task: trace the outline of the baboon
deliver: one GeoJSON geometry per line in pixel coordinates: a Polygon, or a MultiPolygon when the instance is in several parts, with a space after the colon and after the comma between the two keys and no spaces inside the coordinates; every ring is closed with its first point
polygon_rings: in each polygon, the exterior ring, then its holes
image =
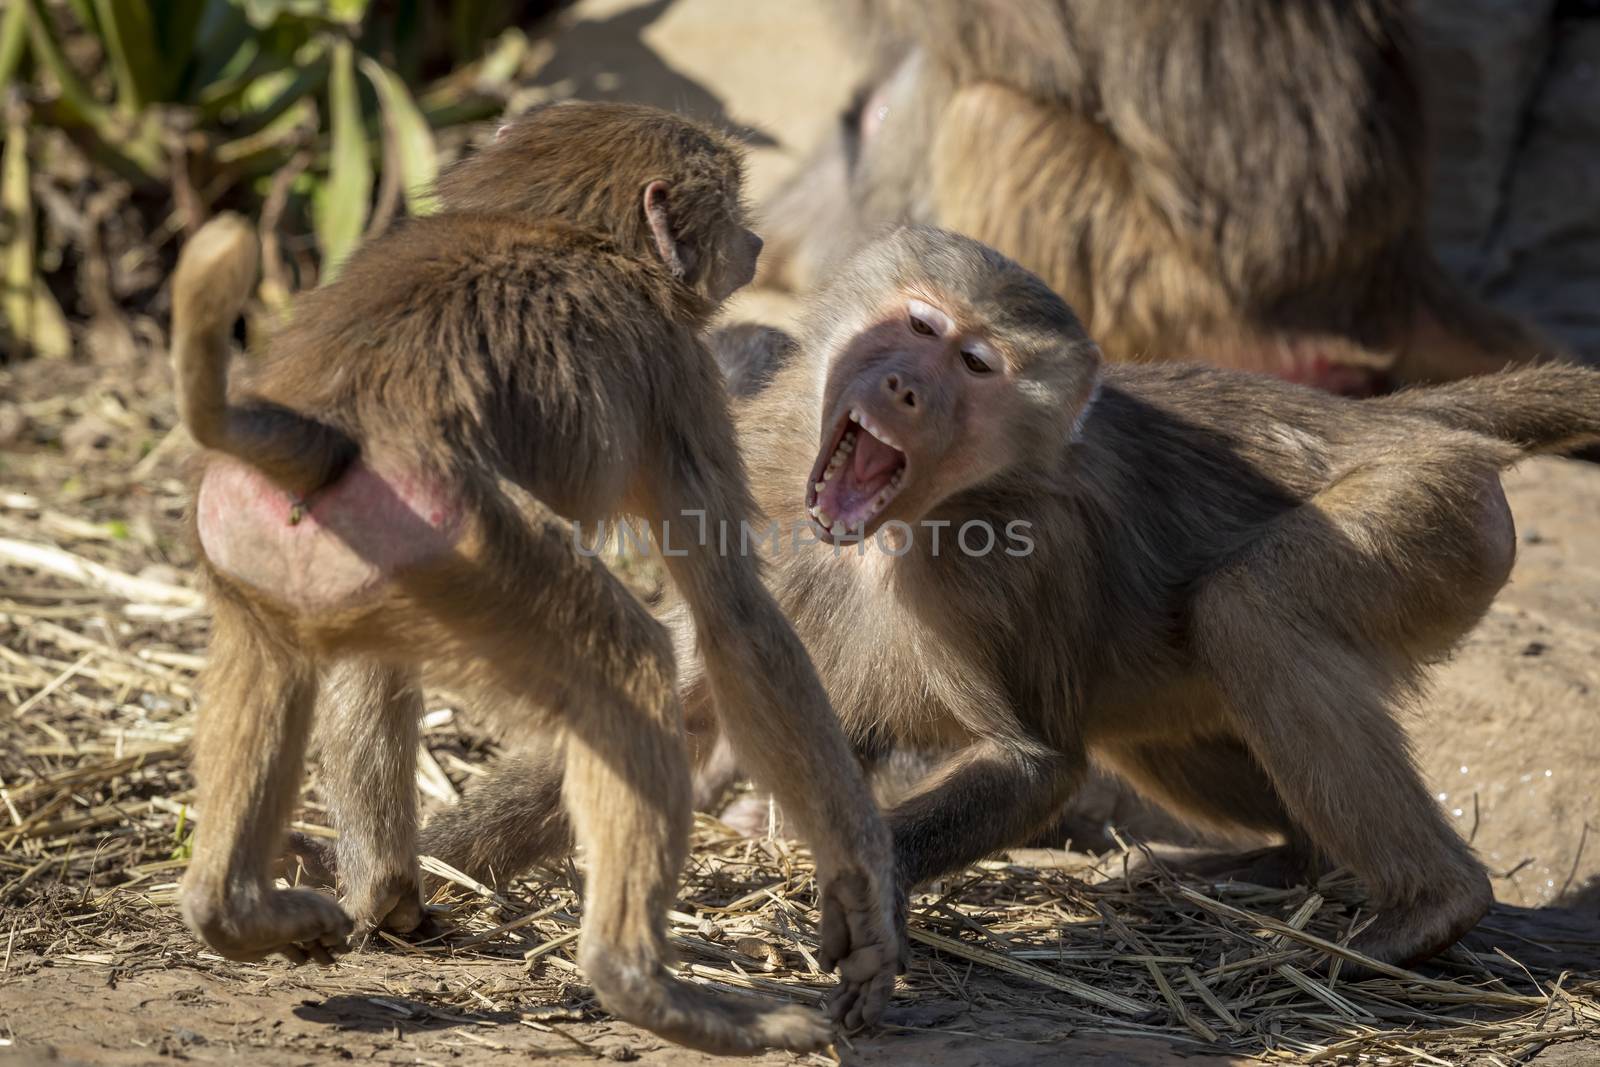
{"type": "MultiPolygon", "coordinates": [[[[1358,401],[1255,374],[1189,365],[1106,364],[1070,308],[1038,278],[983,244],[933,228],[901,229],[854,255],[811,302],[796,346],[770,333],[772,383],[734,403],[740,441],[762,516],[783,534],[760,541],[768,582],[809,649],[848,733],[868,762],[901,746],[953,753],[889,813],[900,891],[1030,838],[1075,794],[1093,756],[1196,825],[1282,836],[1268,867],[1331,859],[1356,871],[1378,911],[1353,947],[1383,962],[1406,963],[1440,952],[1479,921],[1493,899],[1484,868],[1448,825],[1415,768],[1395,713],[1416,696],[1426,668],[1473,628],[1509,575],[1516,537],[1497,474],[1523,455],[1600,439],[1600,373],[1567,366],[1525,368],[1358,401]]],[[[680,624],[680,689],[691,722],[713,718],[701,641],[680,624]]],[[[765,359],[746,331],[725,355],[725,372],[760,377],[765,359]]],[[[516,795],[509,779],[483,795],[516,795]]]]}
{"type": "Polygon", "coordinates": [[[1072,305],[1112,359],[1200,361],[1269,373],[1359,395],[1400,383],[1448,380],[1559,352],[1523,324],[1474,300],[1444,273],[1425,240],[1426,135],[1405,0],[1227,0],[1174,4],[1159,0],[837,0],[842,20],[871,53],[871,75],[832,133],[769,206],[764,279],[803,288],[881,223],[930,222],[983,240],[1040,275],[1072,305]]]}
{"type": "Polygon", "coordinates": [[[808,1010],[714,997],[669,977],[663,923],[688,846],[690,783],[670,635],[601,563],[581,552],[571,524],[628,512],[678,540],[670,571],[701,632],[720,719],[749,768],[792,805],[817,854],[823,965],[842,970],[841,1020],[855,1025],[882,1010],[898,963],[888,837],[803,647],[759,579],[754,559],[683,544],[696,515],[737,524],[752,508],[716,366],[699,335],[720,302],[751,278],[761,242],[745,227],[740,154],[716,132],[652,108],[576,103],[545,107],[516,122],[442,181],[446,214],[412,220],[354,254],[335,283],[301,297],[240,388],[227,395],[227,334],[254,280],[256,249],[240,219],[215,219],[184,249],[174,281],[174,360],[182,419],[205,450],[196,479],[193,525],[215,622],[194,749],[201,819],[181,904],[192,931],[229,958],[328,958],[357,926],[408,929],[419,921],[413,781],[420,680],[435,679],[499,709],[501,718],[560,736],[563,809],[589,861],[580,963],[608,1010],[673,1040],[716,1052],[819,1048],[830,1029],[808,1010]],[[273,888],[272,873],[296,792],[315,703],[324,715],[325,775],[337,821],[345,907],[316,891],[273,888]]]}

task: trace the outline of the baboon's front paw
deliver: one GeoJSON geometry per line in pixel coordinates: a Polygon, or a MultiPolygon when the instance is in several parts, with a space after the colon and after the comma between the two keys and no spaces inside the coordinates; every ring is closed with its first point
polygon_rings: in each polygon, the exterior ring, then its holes
{"type": "Polygon", "coordinates": [[[881,884],[865,870],[843,870],[825,882],[821,891],[822,929],[819,962],[824,969],[839,969],[841,984],[829,1001],[830,1014],[842,1026],[849,1031],[878,1022],[894,988],[895,975],[902,971],[904,924],[904,911],[896,907],[894,886],[881,884]]]}
{"type": "Polygon", "coordinates": [[[297,964],[309,959],[326,964],[346,948],[353,923],[335,900],[321,893],[305,890],[271,890],[257,905],[224,896],[204,898],[186,897],[183,908],[188,925],[199,938],[225,958],[240,961],[254,961],[276,952],[297,964]]]}

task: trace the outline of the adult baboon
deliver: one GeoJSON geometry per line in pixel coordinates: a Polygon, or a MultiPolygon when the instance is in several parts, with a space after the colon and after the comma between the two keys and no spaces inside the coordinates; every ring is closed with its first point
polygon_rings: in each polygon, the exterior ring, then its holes
{"type": "Polygon", "coordinates": [[[836,129],[768,208],[766,277],[780,284],[809,285],[823,265],[854,247],[881,222],[931,222],[987,242],[1040,275],[1073,306],[1110,359],[1137,361],[1190,360],[1268,372],[1342,392],[1367,393],[1390,383],[1447,380],[1557,353],[1548,340],[1470,297],[1443,272],[1425,240],[1426,140],[1405,0],[1212,0],[1179,4],[1150,0],[839,0],[846,25],[873,53],[872,73],[836,129]]]}

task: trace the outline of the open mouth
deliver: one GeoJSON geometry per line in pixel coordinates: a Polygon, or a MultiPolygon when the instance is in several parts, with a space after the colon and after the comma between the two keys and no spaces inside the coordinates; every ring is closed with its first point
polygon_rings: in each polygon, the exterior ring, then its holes
{"type": "Polygon", "coordinates": [[[812,471],[806,497],[808,510],[814,520],[835,539],[863,531],[900,491],[907,473],[907,457],[894,443],[890,435],[859,410],[851,409],[836,429],[829,446],[824,448],[812,471]]]}

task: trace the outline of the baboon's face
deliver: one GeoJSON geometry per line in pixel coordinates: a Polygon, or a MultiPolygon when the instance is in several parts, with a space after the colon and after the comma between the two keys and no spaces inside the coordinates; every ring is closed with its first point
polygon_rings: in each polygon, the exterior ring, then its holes
{"type": "Polygon", "coordinates": [[[913,524],[950,496],[986,480],[1016,460],[1008,426],[1025,413],[1016,370],[985,326],[947,302],[943,306],[925,294],[898,292],[831,358],[824,393],[820,451],[812,469],[806,493],[807,509],[830,543],[852,536],[870,536],[892,519],[913,524]]]}
{"type": "Polygon", "coordinates": [[[704,293],[715,304],[720,304],[739,289],[750,283],[754,277],[763,242],[758,235],[746,226],[740,213],[730,210],[727,220],[721,227],[714,255],[703,282],[704,293]]]}

